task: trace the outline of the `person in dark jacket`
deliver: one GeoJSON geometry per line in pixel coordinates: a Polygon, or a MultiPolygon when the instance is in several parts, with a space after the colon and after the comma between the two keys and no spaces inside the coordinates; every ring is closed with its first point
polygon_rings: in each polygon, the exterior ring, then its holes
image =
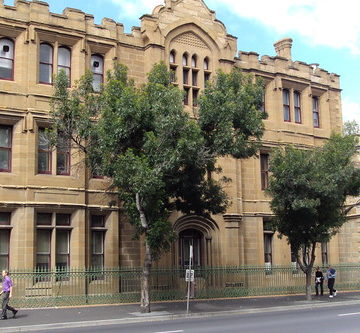
{"type": "Polygon", "coordinates": [[[336,276],[336,270],[329,265],[328,268],[326,276],[327,274],[327,276],[329,292],[330,293],[329,297],[332,298],[337,295],[337,291],[338,290],[334,289],[335,280],[336,276]]]}
{"type": "Polygon", "coordinates": [[[320,288],[320,295],[323,296],[323,283],[324,279],[323,272],[321,271],[319,266],[318,266],[315,273],[315,284],[316,296],[319,296],[319,286],[320,288]]]}

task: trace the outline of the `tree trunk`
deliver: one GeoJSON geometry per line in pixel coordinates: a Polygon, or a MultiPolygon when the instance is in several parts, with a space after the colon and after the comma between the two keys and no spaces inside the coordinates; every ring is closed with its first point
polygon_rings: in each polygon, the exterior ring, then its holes
{"type": "Polygon", "coordinates": [[[309,266],[308,269],[306,272],[306,299],[309,301],[313,300],[312,299],[311,289],[312,279],[312,268],[309,269],[309,266]]]}
{"type": "Polygon", "coordinates": [[[139,212],[139,216],[140,218],[141,224],[145,231],[145,254],[143,266],[143,270],[141,278],[141,295],[140,308],[140,312],[145,313],[150,313],[150,299],[149,294],[150,286],[149,279],[151,266],[152,262],[151,251],[147,238],[148,221],[143,208],[141,204],[141,201],[139,193],[136,193],[136,205],[139,212]]]}
{"type": "Polygon", "coordinates": [[[311,290],[312,280],[312,271],[315,260],[315,258],[316,242],[313,242],[309,248],[302,249],[303,251],[301,258],[302,257],[303,261],[300,260],[299,249],[296,253],[296,258],[299,265],[301,269],[305,274],[306,278],[306,299],[310,301],[312,300],[311,290]]]}
{"type": "Polygon", "coordinates": [[[150,285],[149,281],[151,265],[151,254],[150,247],[146,238],[145,239],[145,255],[143,267],[143,271],[141,279],[141,297],[140,312],[145,313],[149,313],[150,311],[150,299],[149,295],[150,285]]]}

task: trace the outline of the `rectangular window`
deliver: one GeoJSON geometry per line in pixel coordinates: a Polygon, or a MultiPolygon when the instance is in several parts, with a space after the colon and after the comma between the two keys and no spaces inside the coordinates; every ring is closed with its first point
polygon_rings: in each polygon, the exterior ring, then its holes
{"type": "Polygon", "coordinates": [[[39,78],[39,83],[43,83],[50,84],[52,83],[53,65],[53,47],[50,45],[46,43],[41,43],[40,47],[39,78]]]}
{"type": "Polygon", "coordinates": [[[10,126],[0,126],[0,172],[10,172],[11,170],[11,165],[12,145],[12,127],[10,126]]]}
{"type": "Polygon", "coordinates": [[[56,214],[56,226],[70,226],[71,216],[70,214],[56,214]]]}
{"type": "Polygon", "coordinates": [[[196,89],[193,89],[193,105],[194,107],[198,106],[198,92],[200,92],[196,89]]]}
{"type": "Polygon", "coordinates": [[[317,128],[320,127],[319,112],[319,98],[317,96],[313,96],[312,98],[312,102],[313,118],[313,126],[317,128]]]}
{"type": "Polygon", "coordinates": [[[273,262],[272,246],[273,234],[272,232],[266,232],[265,230],[264,235],[264,254],[265,270],[265,274],[271,274],[271,269],[273,262]]]}
{"type": "Polygon", "coordinates": [[[300,92],[298,91],[294,91],[294,103],[295,121],[297,123],[301,123],[301,111],[300,96],[300,92]]]}
{"type": "Polygon", "coordinates": [[[329,265],[328,264],[328,243],[326,242],[322,242],[321,245],[321,250],[322,262],[323,266],[329,265]]]}
{"type": "Polygon", "coordinates": [[[260,111],[265,112],[266,112],[265,103],[266,99],[265,101],[265,91],[264,89],[262,96],[262,102],[260,111]]]}
{"type": "Polygon", "coordinates": [[[98,54],[93,54],[91,57],[91,70],[93,74],[93,81],[92,86],[93,84],[93,90],[96,92],[100,92],[101,90],[102,85],[104,81],[104,59],[102,55],[98,54]]]}
{"type": "Polygon", "coordinates": [[[204,76],[204,78],[205,86],[206,84],[210,79],[210,73],[206,73],[205,71],[204,76]]]}
{"type": "Polygon", "coordinates": [[[192,72],[192,86],[197,86],[198,78],[197,80],[198,76],[198,72],[194,70],[192,72]]]}
{"type": "Polygon", "coordinates": [[[189,105],[189,89],[187,88],[185,88],[184,91],[185,92],[184,97],[184,105],[189,105]]]}
{"type": "Polygon", "coordinates": [[[57,169],[57,175],[70,175],[70,140],[66,140],[61,138],[61,134],[58,139],[57,152],[57,160],[56,162],[57,166],[56,171],[57,169]]]}
{"type": "Polygon", "coordinates": [[[172,66],[170,66],[170,81],[173,83],[177,82],[176,81],[176,67],[172,66]]]}
{"type": "Polygon", "coordinates": [[[65,46],[62,46],[58,48],[58,74],[61,70],[65,71],[66,74],[68,79],[68,85],[70,88],[71,76],[71,53],[70,49],[65,46]]]}
{"type": "MultiPolygon", "coordinates": [[[[61,272],[56,276],[56,280],[68,278],[69,277],[61,273],[64,270],[69,267],[70,261],[70,247],[71,225],[71,214],[38,213],[37,214],[37,219],[36,223],[37,227],[36,233],[37,237],[36,248],[36,268],[42,270],[50,270],[53,262],[56,269],[61,272]],[[51,241],[55,242],[55,251],[51,252],[51,241]]],[[[44,275],[44,279],[39,279],[44,281],[50,277],[44,275]]]]}
{"type": "Polygon", "coordinates": [[[63,270],[69,267],[70,261],[70,230],[58,229],[56,231],[56,268],[62,270],[63,270]]]}
{"type": "Polygon", "coordinates": [[[268,187],[269,175],[269,155],[267,154],[260,154],[260,159],[261,177],[261,189],[264,190],[268,187]]]}
{"type": "Polygon", "coordinates": [[[104,268],[104,240],[105,232],[103,231],[92,231],[92,258],[91,263],[92,261],[92,266],[96,268],[104,268]]]}
{"type": "Polygon", "coordinates": [[[96,228],[101,228],[105,227],[105,216],[103,215],[92,215],[91,218],[91,227],[96,228]]]}
{"type": "Polygon", "coordinates": [[[187,69],[183,69],[183,83],[184,85],[188,85],[189,83],[189,70],[187,69]]]}
{"type": "Polygon", "coordinates": [[[37,220],[36,222],[38,226],[51,226],[52,224],[52,214],[50,213],[38,213],[37,216],[37,220]]]}
{"type": "Polygon", "coordinates": [[[8,226],[10,225],[11,213],[5,212],[0,212],[0,226],[8,226]]]}
{"type": "Polygon", "coordinates": [[[91,266],[98,269],[100,268],[104,268],[104,249],[105,231],[106,233],[105,224],[105,215],[91,215],[91,266]]]}
{"type": "Polygon", "coordinates": [[[37,232],[37,240],[36,244],[37,248],[36,257],[36,267],[37,269],[46,270],[50,270],[51,246],[51,230],[49,229],[38,229],[37,232]]]}
{"type": "Polygon", "coordinates": [[[9,256],[10,238],[10,230],[8,229],[0,229],[0,270],[8,269],[9,267],[9,256]]]}
{"type": "Polygon", "coordinates": [[[283,89],[283,113],[284,121],[289,122],[291,121],[290,114],[290,94],[288,89],[283,89]]]}
{"type": "Polygon", "coordinates": [[[295,249],[294,251],[293,246],[289,247],[291,248],[291,265],[293,270],[293,274],[297,274],[298,273],[298,269],[299,269],[296,257],[295,249]]]}
{"type": "Polygon", "coordinates": [[[51,148],[50,141],[46,132],[45,128],[39,128],[38,135],[38,173],[45,174],[51,174],[51,152],[52,154],[51,148]]]}

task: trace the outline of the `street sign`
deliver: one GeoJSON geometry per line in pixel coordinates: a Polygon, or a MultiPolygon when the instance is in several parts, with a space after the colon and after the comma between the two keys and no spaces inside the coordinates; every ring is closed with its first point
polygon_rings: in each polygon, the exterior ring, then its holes
{"type": "Polygon", "coordinates": [[[194,282],[194,270],[192,270],[186,269],[185,280],[187,282],[194,282]]]}

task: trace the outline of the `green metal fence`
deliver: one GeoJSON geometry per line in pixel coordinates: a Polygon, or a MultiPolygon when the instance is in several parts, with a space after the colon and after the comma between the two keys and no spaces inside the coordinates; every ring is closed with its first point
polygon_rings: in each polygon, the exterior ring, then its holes
{"type": "MultiPolygon", "coordinates": [[[[140,288],[141,268],[126,269],[122,268],[97,270],[93,269],[80,269],[72,268],[67,270],[45,271],[30,271],[14,270],[10,272],[14,283],[13,304],[18,307],[42,307],[91,304],[106,304],[140,302],[140,288]]],[[[195,281],[191,289],[194,297],[200,299],[228,297],[234,297],[290,294],[301,293],[305,292],[305,275],[301,270],[293,267],[286,267],[274,266],[270,268],[258,267],[223,267],[199,268],[195,270],[195,281]]],[[[170,300],[181,300],[185,298],[187,287],[185,280],[185,269],[168,268],[170,269],[151,269],[151,301],[170,300]]],[[[336,287],[342,290],[360,290],[360,264],[336,265],[337,272],[336,287]]]]}

